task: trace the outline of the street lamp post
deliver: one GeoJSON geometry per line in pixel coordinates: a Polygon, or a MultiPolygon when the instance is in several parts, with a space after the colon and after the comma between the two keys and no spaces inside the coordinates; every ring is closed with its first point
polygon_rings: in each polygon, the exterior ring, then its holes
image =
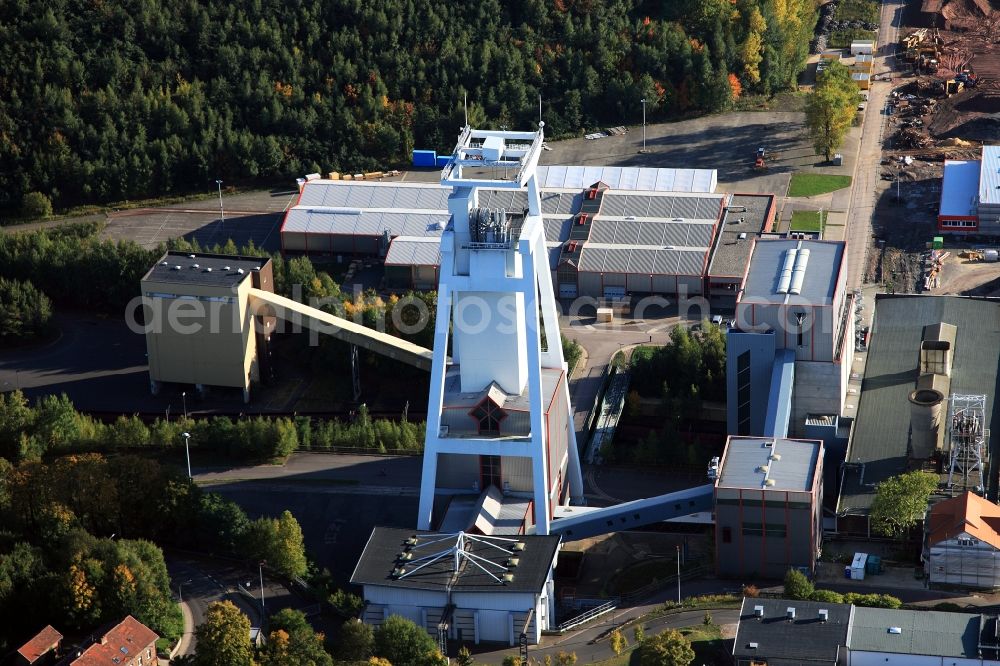
{"type": "Polygon", "coordinates": [[[261,610],[262,614],[261,619],[262,625],[263,625],[266,614],[264,596],[264,587],[263,580],[262,569],[266,562],[262,560],[259,563],[260,586],[261,592],[261,610]]]}
{"type": "Polygon", "coordinates": [[[641,153],[647,153],[646,144],[646,98],[642,98],[641,101],[643,113],[642,132],[642,146],[641,153]]]}
{"type": "Polygon", "coordinates": [[[676,545],[677,559],[677,603],[680,604],[681,602],[681,588],[680,565],[680,545],[676,545]]]}
{"type": "Polygon", "coordinates": [[[184,419],[187,420],[188,415],[186,407],[186,391],[182,393],[182,397],[183,411],[184,419]]]}
{"type": "Polygon", "coordinates": [[[192,475],[189,448],[190,433],[186,432],[180,433],[185,440],[185,445],[187,465],[189,480],[193,479],[192,475]]]}
{"type": "Polygon", "coordinates": [[[220,204],[220,211],[221,217],[220,224],[220,228],[224,230],[224,213],[221,189],[222,180],[217,179],[216,182],[218,187],[218,191],[220,204]]]}

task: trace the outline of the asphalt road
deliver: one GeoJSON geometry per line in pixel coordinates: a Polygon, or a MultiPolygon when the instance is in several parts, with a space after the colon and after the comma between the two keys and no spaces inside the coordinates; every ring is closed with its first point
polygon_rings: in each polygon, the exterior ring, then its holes
{"type": "MultiPolygon", "coordinates": [[[[226,600],[232,601],[250,618],[252,627],[261,627],[260,580],[258,569],[249,570],[243,565],[167,552],[166,557],[167,568],[170,575],[172,591],[187,610],[185,631],[177,654],[190,654],[195,651],[197,641],[193,630],[203,622],[209,605],[214,602],[226,600]],[[248,593],[238,592],[240,586],[248,593]]],[[[264,608],[269,615],[285,607],[301,608],[304,604],[282,584],[264,575],[264,608]]]]}

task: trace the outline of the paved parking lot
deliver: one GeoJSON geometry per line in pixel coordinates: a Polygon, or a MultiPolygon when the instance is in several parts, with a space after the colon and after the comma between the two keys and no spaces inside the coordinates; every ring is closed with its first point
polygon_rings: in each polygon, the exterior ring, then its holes
{"type": "Polygon", "coordinates": [[[146,208],[114,212],[109,217],[105,236],[115,240],[130,239],[147,248],[153,248],[169,239],[182,236],[190,240],[195,238],[201,246],[223,244],[230,238],[240,248],[251,240],[259,247],[274,251],[280,248],[279,232],[284,210],[297,200],[297,191],[279,190],[266,192],[255,192],[222,197],[226,220],[221,217],[218,199],[208,199],[158,208],[146,208]]]}

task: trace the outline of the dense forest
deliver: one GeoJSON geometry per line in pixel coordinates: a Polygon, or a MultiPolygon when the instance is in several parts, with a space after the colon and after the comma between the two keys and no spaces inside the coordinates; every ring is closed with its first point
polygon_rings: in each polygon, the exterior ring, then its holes
{"type": "Polygon", "coordinates": [[[648,98],[650,121],[727,108],[741,92],[768,93],[788,87],[802,66],[815,20],[815,0],[484,0],[443,4],[429,0],[252,0],[240,3],[206,3],[184,0],[102,2],[4,0],[0,10],[0,211],[18,209],[29,192],[41,192],[59,208],[81,203],[111,201],[212,188],[217,177],[229,183],[281,178],[318,170],[360,170],[404,162],[413,146],[450,150],[462,120],[462,96],[468,92],[471,122],[488,125],[533,126],[540,94],[549,136],[566,136],[601,123],[635,123],[641,116],[640,98],[648,98]]]}

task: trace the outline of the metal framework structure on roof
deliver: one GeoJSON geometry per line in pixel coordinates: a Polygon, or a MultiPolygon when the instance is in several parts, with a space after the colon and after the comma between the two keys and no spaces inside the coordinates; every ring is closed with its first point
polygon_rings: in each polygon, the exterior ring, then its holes
{"type": "Polygon", "coordinates": [[[949,489],[971,490],[982,495],[984,489],[984,470],[988,454],[988,442],[989,430],[985,428],[985,415],[987,398],[985,394],[976,395],[952,394],[949,404],[949,418],[948,423],[951,450],[948,483],[949,489]]]}
{"type": "Polygon", "coordinates": [[[494,548],[511,558],[515,558],[518,551],[523,549],[524,544],[516,539],[491,536],[478,536],[461,532],[446,534],[435,534],[430,541],[421,542],[419,534],[407,541],[406,550],[401,556],[401,565],[394,570],[393,575],[400,580],[446,558],[451,558],[453,562],[453,573],[459,573],[464,565],[471,564],[497,582],[503,584],[507,580],[502,576],[509,575],[508,570],[517,564],[509,560],[503,565],[470,552],[471,543],[477,543],[494,548]],[[413,559],[413,554],[418,548],[449,543],[441,550],[413,559]],[[503,547],[501,543],[511,544],[509,548],[503,547]],[[499,575],[493,572],[498,571],[499,575]]]}

